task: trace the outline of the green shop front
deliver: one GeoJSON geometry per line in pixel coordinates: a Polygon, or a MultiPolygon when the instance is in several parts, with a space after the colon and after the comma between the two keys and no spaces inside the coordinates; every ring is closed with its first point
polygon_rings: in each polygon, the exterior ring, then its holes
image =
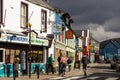
{"type": "Polygon", "coordinates": [[[13,65],[15,56],[18,56],[20,58],[19,65],[19,70],[18,68],[19,75],[28,74],[30,70],[31,75],[32,74],[34,74],[35,66],[38,65],[41,71],[45,72],[45,62],[47,55],[48,51],[48,47],[49,41],[48,42],[47,38],[31,38],[31,42],[29,42],[29,37],[25,36],[10,34],[5,35],[7,36],[1,36],[0,39],[0,77],[7,77],[5,76],[12,77],[13,75],[13,65]],[[29,58],[31,59],[30,62],[29,63],[28,57],[29,58]],[[29,64],[31,62],[31,66],[30,68],[29,64]]]}

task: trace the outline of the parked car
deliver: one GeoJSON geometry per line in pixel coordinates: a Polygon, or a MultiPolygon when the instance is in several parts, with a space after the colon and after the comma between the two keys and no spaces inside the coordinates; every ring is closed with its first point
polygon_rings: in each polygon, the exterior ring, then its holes
{"type": "Polygon", "coordinates": [[[119,59],[116,65],[116,71],[119,72],[120,72],[120,61],[119,59]]]}
{"type": "Polygon", "coordinates": [[[111,69],[115,69],[116,67],[116,62],[113,61],[113,59],[110,63],[110,67],[111,69]]]}
{"type": "Polygon", "coordinates": [[[120,56],[117,57],[116,69],[117,72],[120,72],[120,56]]]}

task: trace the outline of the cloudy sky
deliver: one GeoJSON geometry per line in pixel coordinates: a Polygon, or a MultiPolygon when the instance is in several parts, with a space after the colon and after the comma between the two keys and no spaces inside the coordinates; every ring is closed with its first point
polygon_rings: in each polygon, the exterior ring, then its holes
{"type": "Polygon", "coordinates": [[[80,30],[85,29],[90,29],[90,31],[93,35],[93,36],[96,40],[101,41],[111,38],[115,38],[120,37],[120,0],[49,0],[50,5],[54,7],[58,7],[68,13],[69,13],[71,17],[74,21],[74,23],[72,27],[75,31],[75,29],[79,30],[78,29],[80,30]]]}

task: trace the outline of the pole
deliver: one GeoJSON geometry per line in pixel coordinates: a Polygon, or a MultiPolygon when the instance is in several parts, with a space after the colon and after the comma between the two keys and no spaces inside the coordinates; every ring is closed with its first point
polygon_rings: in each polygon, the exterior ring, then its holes
{"type": "MultiPolygon", "coordinates": [[[[29,54],[31,54],[31,25],[29,25],[29,54]]],[[[31,78],[31,58],[29,61],[29,78],[31,78]]]]}

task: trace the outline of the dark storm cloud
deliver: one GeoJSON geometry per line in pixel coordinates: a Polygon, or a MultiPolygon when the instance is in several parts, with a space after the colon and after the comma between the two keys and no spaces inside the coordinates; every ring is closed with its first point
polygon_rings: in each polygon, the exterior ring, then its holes
{"type": "Polygon", "coordinates": [[[93,34],[93,35],[98,41],[102,41],[106,39],[106,37],[112,38],[119,37],[120,33],[120,28],[119,30],[120,26],[120,0],[50,0],[50,4],[54,7],[58,7],[63,10],[67,12],[71,15],[71,17],[74,21],[74,23],[72,27],[74,29],[78,29],[76,30],[81,29],[79,30],[86,29],[90,29],[93,34]]]}
{"type": "MultiPolygon", "coordinates": [[[[119,17],[120,19],[120,0],[49,0],[50,4],[54,7],[56,7],[56,6],[69,13],[74,21],[73,27],[77,29],[81,27],[81,25],[85,25],[86,26],[90,24],[96,24],[104,26],[105,31],[111,31],[116,32],[114,31],[120,32],[120,29],[117,29],[120,27],[119,25],[120,21],[119,17]]],[[[96,28],[98,27],[97,25],[96,28]]],[[[88,27],[90,27],[89,25],[88,27]]]]}

